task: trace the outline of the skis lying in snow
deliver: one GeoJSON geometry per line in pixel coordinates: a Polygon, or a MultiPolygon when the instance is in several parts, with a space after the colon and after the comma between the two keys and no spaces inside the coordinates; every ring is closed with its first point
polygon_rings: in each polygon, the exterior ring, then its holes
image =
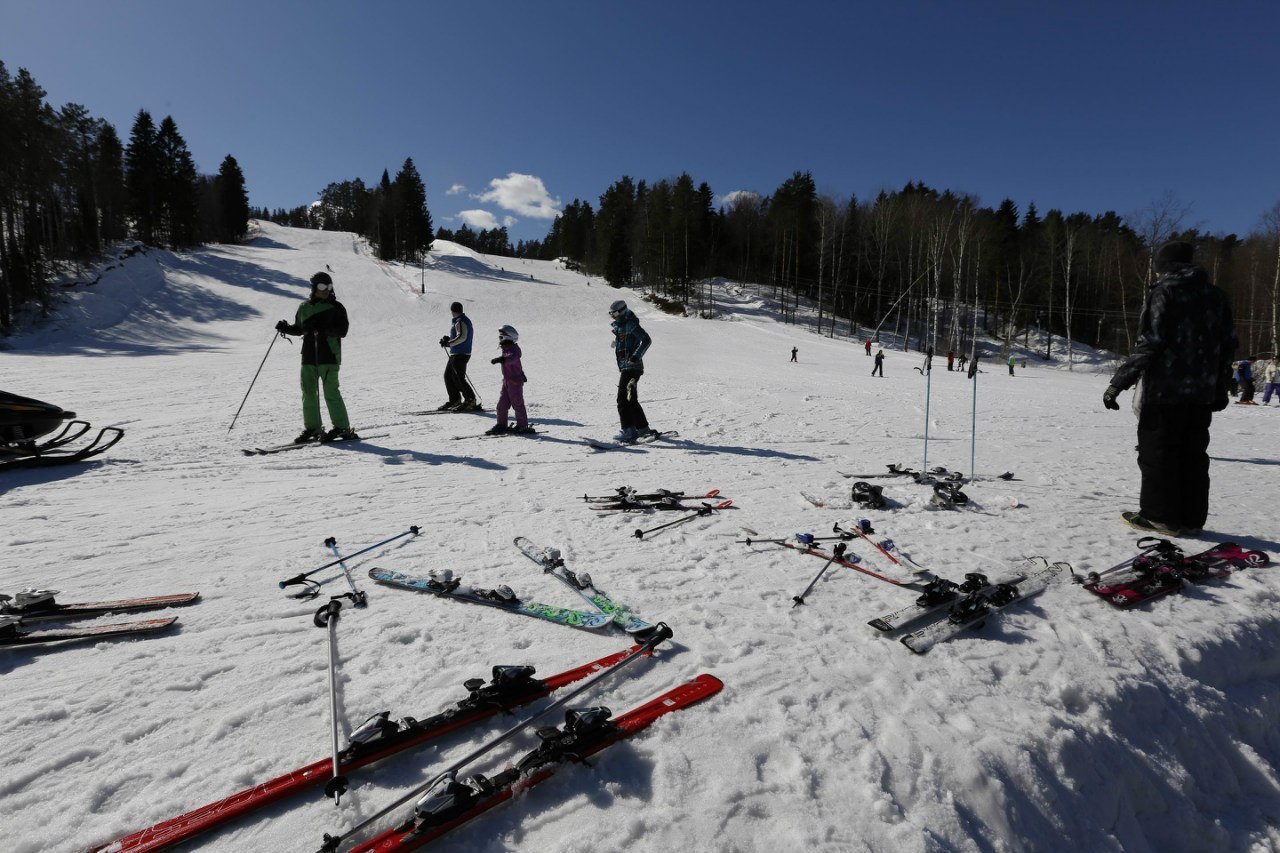
{"type": "Polygon", "coordinates": [[[272,455],[278,453],[310,447],[359,442],[370,439],[388,437],[388,433],[362,436],[355,438],[338,438],[327,441],[316,439],[304,442],[286,444],[263,448],[242,448],[242,452],[246,455],[272,455]]]}
{"type": "Polygon", "coordinates": [[[101,625],[89,625],[72,628],[46,629],[31,631],[22,630],[25,621],[22,617],[6,615],[0,617],[0,647],[37,644],[75,640],[94,640],[143,635],[160,632],[170,627],[177,621],[176,617],[101,625]]]}
{"type": "Polygon", "coordinates": [[[495,608],[571,627],[592,630],[604,628],[614,623],[612,616],[602,613],[591,613],[522,600],[513,593],[509,587],[501,586],[491,590],[463,587],[460,580],[448,570],[436,572],[430,577],[424,578],[384,569],[374,568],[368,572],[370,578],[383,585],[415,592],[427,593],[441,597],[495,608]]]}
{"type": "Polygon", "coordinates": [[[492,776],[474,775],[460,781],[452,775],[443,778],[418,801],[413,816],[403,824],[355,847],[352,853],[384,853],[417,849],[548,779],[567,763],[585,763],[586,758],[645,729],[660,717],[710,698],[723,689],[723,683],[713,675],[703,674],[615,718],[606,707],[567,711],[563,727],[538,730],[540,745],[504,770],[492,776]]]}
{"type": "Polygon", "coordinates": [[[489,411],[483,408],[469,409],[464,411],[440,409],[423,410],[400,413],[403,416],[431,416],[438,415],[467,414],[484,413],[489,411]]]}
{"type": "Polygon", "coordinates": [[[1146,546],[1143,552],[1125,564],[1108,570],[1105,576],[1100,573],[1091,573],[1085,577],[1084,588],[1120,608],[1129,608],[1182,589],[1186,581],[1201,582],[1225,577],[1237,569],[1267,565],[1271,560],[1265,552],[1245,549],[1235,543],[1223,543],[1195,555],[1184,556],[1178,548],[1166,540],[1156,540],[1158,544],[1146,546]]]}
{"type": "Polygon", "coordinates": [[[0,593],[0,615],[18,616],[24,624],[40,621],[77,619],[95,617],[109,613],[132,613],[192,604],[199,600],[199,593],[184,593],[164,596],[92,602],[59,603],[54,600],[57,590],[24,590],[13,596],[0,593]]]}
{"type": "Polygon", "coordinates": [[[676,438],[680,435],[677,431],[662,431],[643,436],[631,442],[623,442],[589,438],[584,439],[585,443],[593,449],[604,451],[624,449],[652,443],[659,440],[676,438]]]}
{"type": "Polygon", "coordinates": [[[124,431],[117,427],[103,427],[88,445],[75,450],[63,450],[59,449],[81,435],[90,427],[85,421],[71,421],[57,437],[39,445],[29,446],[0,446],[0,471],[9,470],[50,467],[84,461],[99,455],[112,447],[124,437],[124,431]],[[70,430],[74,424],[79,431],[70,430]]]}
{"type": "MultiPolygon", "coordinates": [[[[942,578],[934,578],[924,587],[920,596],[913,604],[871,620],[867,623],[876,629],[886,632],[893,632],[949,609],[955,602],[987,588],[992,584],[984,573],[966,573],[963,582],[958,583],[942,578]]],[[[1032,557],[1015,567],[1016,575],[999,582],[1005,584],[1017,584],[1024,580],[1030,572],[1039,571],[1048,567],[1048,561],[1041,557],[1032,557]]]]}
{"type": "Polygon", "coordinates": [[[720,489],[714,489],[704,494],[698,494],[682,491],[675,491],[660,489],[650,493],[639,493],[630,486],[616,487],[614,494],[591,496],[583,494],[582,498],[585,502],[596,503],[624,500],[653,501],[668,499],[680,501],[687,500],[696,500],[720,495],[720,489]]]}
{"type": "MultiPolygon", "coordinates": [[[[852,534],[840,530],[839,535],[828,537],[818,537],[811,534],[797,534],[793,537],[769,539],[750,538],[743,540],[747,544],[775,544],[826,560],[832,559],[833,554],[822,549],[820,542],[830,540],[848,541],[853,538],[852,534]]],[[[861,557],[852,552],[847,552],[842,556],[836,557],[832,562],[894,585],[912,589],[925,589],[925,582],[919,579],[895,578],[876,571],[862,564],[861,557]]]]}
{"type": "Polygon", "coordinates": [[[620,495],[610,502],[592,504],[589,508],[594,511],[605,512],[647,512],[655,510],[662,511],[680,511],[690,509],[681,502],[688,500],[704,500],[720,496],[720,489],[713,489],[703,495],[669,495],[652,498],[638,495],[620,495]]]}
{"type": "Polygon", "coordinates": [[[510,430],[502,432],[494,433],[485,432],[480,434],[453,436],[451,440],[490,439],[508,437],[535,437],[546,434],[538,431],[522,432],[517,432],[510,430]]]}
{"type": "Polygon", "coordinates": [[[566,567],[558,549],[550,548],[540,548],[527,537],[515,537],[514,544],[523,554],[542,568],[543,572],[554,577],[575,591],[584,599],[628,633],[650,629],[655,626],[635,615],[631,609],[614,601],[611,597],[594,586],[591,576],[585,572],[575,572],[566,567]]]}
{"type": "MultiPolygon", "coordinates": [[[[375,715],[351,733],[349,745],[340,753],[340,771],[345,774],[544,697],[561,688],[616,665],[634,651],[636,647],[542,679],[534,678],[535,669],[527,666],[495,666],[489,683],[478,677],[463,683],[470,696],[427,718],[392,721],[387,711],[375,715]]],[[[322,787],[332,775],[332,760],[327,757],[267,781],[93,849],[90,853],[143,853],[165,849],[188,840],[270,804],[312,788],[322,787]]]]}
{"type": "Polygon", "coordinates": [[[1015,581],[986,586],[960,599],[950,606],[946,617],[902,637],[901,642],[914,652],[920,654],[972,627],[978,627],[991,616],[1046,589],[1054,577],[1069,566],[1065,563],[1054,563],[1015,581]]]}

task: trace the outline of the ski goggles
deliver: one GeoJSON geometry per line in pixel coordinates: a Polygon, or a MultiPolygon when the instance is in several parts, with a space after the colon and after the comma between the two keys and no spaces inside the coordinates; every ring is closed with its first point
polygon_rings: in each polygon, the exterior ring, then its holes
{"type": "Polygon", "coordinates": [[[319,282],[313,285],[313,286],[316,291],[323,292],[327,292],[332,289],[332,285],[324,282],[319,282]]]}

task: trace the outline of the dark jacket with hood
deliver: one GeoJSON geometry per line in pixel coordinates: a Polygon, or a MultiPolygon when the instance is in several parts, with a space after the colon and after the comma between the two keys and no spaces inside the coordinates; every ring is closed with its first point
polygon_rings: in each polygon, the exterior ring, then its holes
{"type": "Polygon", "coordinates": [[[1204,269],[1193,265],[1184,265],[1162,275],[1151,288],[1140,317],[1137,341],[1132,353],[1119,367],[1110,383],[1122,392],[1142,380],[1142,404],[1187,404],[1212,406],[1216,411],[1225,408],[1232,361],[1237,345],[1231,308],[1224,292],[1210,283],[1204,269]]]}

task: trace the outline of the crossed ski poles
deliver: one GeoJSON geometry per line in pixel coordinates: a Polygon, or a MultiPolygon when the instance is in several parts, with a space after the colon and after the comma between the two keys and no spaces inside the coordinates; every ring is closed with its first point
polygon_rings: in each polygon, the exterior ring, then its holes
{"type": "Polygon", "coordinates": [[[646,631],[644,637],[636,636],[640,643],[621,661],[589,679],[561,698],[492,739],[430,779],[340,835],[335,836],[326,833],[320,851],[326,853],[339,850],[340,846],[405,803],[431,790],[447,779],[455,779],[459,770],[501,745],[551,712],[563,706],[596,684],[612,676],[642,655],[651,655],[656,647],[673,636],[672,630],[663,622],[646,631]]]}
{"type": "MultiPolygon", "coordinates": [[[[282,590],[292,585],[304,585],[308,587],[302,592],[293,595],[299,598],[315,598],[319,594],[321,583],[310,579],[310,576],[334,566],[341,565],[353,592],[363,599],[364,595],[356,588],[348,570],[343,561],[369,552],[406,536],[417,536],[421,530],[416,526],[411,526],[408,530],[344,557],[340,556],[335,560],[304,573],[299,574],[279,582],[278,585],[282,590]]],[[[337,555],[336,541],[331,538],[326,540],[325,545],[331,545],[337,555]]]]}
{"type": "Polygon", "coordinates": [[[711,515],[716,511],[729,508],[732,504],[732,500],[726,500],[714,505],[704,503],[701,508],[695,510],[688,515],[676,519],[670,522],[645,530],[637,529],[632,536],[638,539],[643,539],[645,535],[688,522],[700,517],[711,515]]]}
{"type": "Polygon", "coordinates": [[[335,537],[328,537],[324,544],[332,550],[338,562],[351,589],[351,597],[356,607],[367,607],[367,595],[356,586],[350,570],[338,548],[335,537]]]}
{"type": "Polygon", "coordinates": [[[832,564],[838,560],[842,559],[847,549],[847,545],[842,542],[833,546],[833,551],[832,555],[823,566],[821,570],[813,579],[801,594],[793,597],[793,608],[805,604],[804,600],[807,595],[826,572],[832,564]]]}

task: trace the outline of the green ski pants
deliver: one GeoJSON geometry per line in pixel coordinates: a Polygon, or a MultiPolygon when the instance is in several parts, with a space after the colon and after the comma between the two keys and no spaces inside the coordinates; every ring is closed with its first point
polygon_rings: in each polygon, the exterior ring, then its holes
{"type": "Polygon", "coordinates": [[[301,383],[303,406],[304,428],[310,430],[320,430],[322,426],[319,404],[318,385],[322,387],[327,410],[333,427],[340,429],[348,429],[350,425],[347,411],[339,389],[339,374],[340,366],[335,364],[303,365],[301,369],[301,383]]]}

